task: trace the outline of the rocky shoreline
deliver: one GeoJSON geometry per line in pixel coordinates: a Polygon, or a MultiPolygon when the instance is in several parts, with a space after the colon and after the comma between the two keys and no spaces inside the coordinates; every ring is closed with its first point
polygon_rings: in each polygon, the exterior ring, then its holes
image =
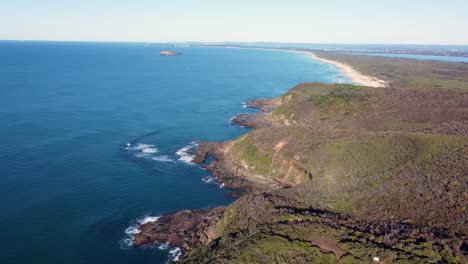
{"type": "MultiPolygon", "coordinates": [[[[139,227],[140,232],[136,234],[133,242],[133,246],[158,245],[168,243],[173,247],[181,248],[182,257],[192,249],[202,246],[208,245],[216,236],[214,228],[222,217],[226,208],[224,205],[206,210],[184,210],[171,215],[161,217],[157,221],[144,224],[139,227]]],[[[252,181],[247,178],[241,168],[229,162],[229,158],[223,155],[225,143],[215,142],[197,142],[197,147],[193,163],[197,164],[210,171],[218,184],[230,190],[229,196],[235,198],[239,198],[245,194],[251,192],[264,190],[267,188],[277,188],[281,185],[273,182],[268,182],[265,186],[265,182],[252,181]],[[206,165],[205,163],[210,156],[215,159],[206,165]]],[[[231,125],[237,125],[248,128],[253,128],[258,124],[263,122],[264,112],[270,112],[277,104],[276,99],[256,99],[246,103],[247,108],[257,109],[262,111],[258,113],[242,114],[237,116],[231,120],[231,125]]]]}
{"type": "MultiPolygon", "coordinates": [[[[417,160],[410,161],[411,168],[405,170],[398,164],[385,170],[378,180],[382,190],[394,190],[395,196],[390,192],[376,191],[374,174],[353,179],[350,174],[340,180],[347,183],[333,183],[334,178],[310,168],[304,155],[315,155],[299,144],[293,145],[296,150],[290,154],[286,152],[296,140],[306,139],[305,144],[310,148],[342,140],[366,130],[366,137],[388,138],[397,137],[398,141],[390,144],[383,153],[391,151],[395,144],[402,144],[404,150],[396,150],[412,154],[411,146],[422,140],[432,140],[433,135],[421,137],[425,133],[440,133],[438,120],[433,119],[432,131],[423,126],[397,126],[395,135],[387,130],[380,135],[380,120],[387,115],[426,120],[426,116],[437,114],[443,121],[452,120],[454,124],[464,124],[462,111],[465,103],[456,93],[444,95],[444,100],[439,93],[378,90],[346,86],[344,91],[340,85],[310,84],[316,90],[310,94],[308,83],[295,88],[280,98],[255,100],[246,103],[246,107],[260,109],[258,113],[239,115],[231,120],[232,124],[255,129],[250,133],[228,142],[199,142],[193,162],[211,171],[218,184],[233,191],[231,195],[239,199],[229,206],[221,206],[206,210],[184,210],[138,227],[142,231],[135,235],[134,245],[157,245],[169,242],[171,246],[180,248],[183,256],[181,262],[192,263],[209,262],[215,259],[220,263],[229,263],[232,257],[244,256],[247,262],[252,254],[258,263],[274,262],[267,252],[262,256],[248,250],[264,241],[268,241],[263,251],[268,251],[278,243],[294,248],[295,255],[273,251],[270,255],[279,254],[284,262],[300,260],[304,262],[321,259],[323,263],[363,263],[377,256],[391,263],[432,263],[437,260],[458,263],[468,251],[468,244],[462,222],[467,219],[459,202],[464,194],[460,188],[464,184],[455,178],[446,183],[430,186],[418,196],[410,198],[414,194],[410,186],[428,185],[424,170],[436,171],[448,178],[463,174],[464,163],[459,161],[447,166],[444,155],[440,161],[437,152],[431,153],[433,167],[412,166],[417,160]],[[336,100],[351,100],[345,105],[355,113],[345,109],[323,108],[323,97],[330,94],[336,100]],[[354,129],[343,132],[342,125],[323,117],[331,114],[346,116],[341,120],[354,129]],[[413,111],[389,112],[386,107],[395,107],[395,103],[414,106],[413,111]],[[438,100],[452,101],[453,109],[436,109],[429,104],[438,104],[438,100]],[[374,103],[373,115],[356,110],[356,105],[366,104],[362,111],[369,111],[369,103],[374,103]],[[403,195],[409,196],[406,200],[413,202],[399,204],[394,201],[403,195]],[[415,98],[421,101],[401,102],[403,98],[415,98]],[[452,166],[453,173],[438,170],[452,166]],[[432,101],[426,99],[434,94],[439,99],[432,101]],[[408,132],[409,142],[400,134],[408,132]],[[435,196],[426,200],[428,190],[435,196]],[[313,138],[319,138],[322,143],[313,143],[313,138]],[[431,201],[431,206],[417,205],[431,201]],[[438,207],[441,211],[434,212],[431,207],[438,207]],[[446,220],[437,219],[443,216],[446,220]]],[[[352,155],[343,172],[352,171],[357,159],[352,155]]],[[[365,140],[352,148],[353,152],[360,153],[358,149],[374,143],[365,140]]],[[[465,136],[465,130],[443,130],[456,136],[465,136]]],[[[359,161],[366,167],[373,167],[381,161],[359,161]]],[[[320,161],[332,154],[325,154],[327,147],[315,159],[320,161]]],[[[365,160],[374,158],[367,150],[362,154],[365,160]]],[[[320,168],[327,165],[321,163],[313,165],[320,168]]],[[[447,140],[436,139],[436,145],[447,140]]],[[[334,157],[333,162],[345,159],[334,157]]],[[[404,156],[391,159],[408,159],[404,156]]],[[[449,145],[437,147],[447,149],[449,145]]],[[[439,181],[437,177],[429,181],[439,181]]]]}
{"type": "Polygon", "coordinates": [[[177,247],[181,249],[182,255],[193,249],[203,245],[206,245],[214,239],[215,235],[213,228],[223,215],[225,207],[218,207],[208,210],[186,210],[180,211],[175,214],[162,217],[155,222],[145,224],[139,227],[140,232],[135,237],[133,244],[136,246],[153,245],[154,244],[159,245],[168,243],[173,247],[177,247]]]}

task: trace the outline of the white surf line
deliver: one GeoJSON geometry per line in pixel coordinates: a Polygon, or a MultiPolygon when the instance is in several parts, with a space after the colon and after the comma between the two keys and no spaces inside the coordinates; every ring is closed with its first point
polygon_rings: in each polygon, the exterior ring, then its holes
{"type": "MultiPolygon", "coordinates": [[[[227,46],[217,46],[219,48],[245,49],[262,50],[281,51],[285,52],[289,52],[300,53],[308,55],[312,59],[325,63],[333,65],[340,69],[343,74],[347,77],[354,83],[363,86],[376,87],[387,87],[387,82],[374,77],[363,74],[358,71],[351,66],[347,64],[323,58],[319,57],[311,51],[301,50],[288,49],[276,48],[267,48],[249,47],[227,46]]],[[[216,47],[216,46],[208,46],[211,47],[216,47]]]]}

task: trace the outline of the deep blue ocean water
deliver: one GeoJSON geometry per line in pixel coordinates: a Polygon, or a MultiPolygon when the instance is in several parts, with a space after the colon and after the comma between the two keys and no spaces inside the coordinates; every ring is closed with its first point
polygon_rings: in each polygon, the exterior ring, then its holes
{"type": "Polygon", "coordinates": [[[129,248],[124,243],[131,226],[148,216],[170,214],[182,209],[206,208],[233,202],[219,186],[204,183],[201,179],[210,174],[197,166],[186,164],[180,157],[188,158],[183,151],[194,141],[220,141],[234,138],[246,132],[243,128],[228,125],[228,120],[235,115],[249,110],[242,108],[242,103],[251,99],[278,96],[300,82],[310,81],[333,82],[346,81],[335,67],[313,61],[303,54],[261,50],[177,47],[137,44],[102,43],[18,42],[0,42],[0,212],[0,225],[2,229],[0,243],[0,263],[163,263],[167,261],[169,250],[129,248]],[[174,49],[184,53],[179,57],[161,57],[158,52],[163,49],[174,49]]]}

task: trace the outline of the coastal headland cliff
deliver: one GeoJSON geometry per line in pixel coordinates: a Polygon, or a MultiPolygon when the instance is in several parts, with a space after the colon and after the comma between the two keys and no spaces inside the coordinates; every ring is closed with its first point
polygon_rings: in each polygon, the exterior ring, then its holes
{"type": "Polygon", "coordinates": [[[255,114],[245,114],[233,119],[231,123],[254,129],[239,138],[224,142],[200,142],[195,162],[212,171],[217,181],[242,196],[230,205],[204,210],[185,210],[141,226],[140,231],[135,237],[134,245],[145,245],[169,242],[172,246],[181,248],[183,255],[181,263],[467,263],[468,240],[468,65],[460,63],[432,62],[390,58],[378,58],[314,51],[322,59],[353,66],[354,70],[371,77],[375,87],[339,84],[306,83],[300,84],[278,98],[251,101],[246,106],[262,110],[255,114]]]}

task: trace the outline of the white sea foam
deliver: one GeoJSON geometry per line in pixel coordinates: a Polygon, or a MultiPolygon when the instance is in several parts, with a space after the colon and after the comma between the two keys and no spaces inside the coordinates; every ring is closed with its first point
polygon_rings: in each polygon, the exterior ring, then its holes
{"type": "Polygon", "coordinates": [[[136,144],[127,143],[126,148],[124,148],[134,153],[134,156],[140,158],[144,158],[149,159],[160,162],[177,162],[169,157],[170,156],[164,155],[154,155],[160,152],[158,148],[155,145],[151,144],[138,143],[136,144]]]}
{"type": "Polygon", "coordinates": [[[220,188],[224,188],[225,186],[225,184],[224,183],[220,183],[216,180],[218,180],[217,177],[211,176],[207,176],[203,178],[202,179],[202,180],[204,183],[216,185],[220,188]]]}
{"type": "Polygon", "coordinates": [[[161,217],[155,216],[146,216],[144,217],[136,220],[132,225],[127,228],[126,228],[125,232],[127,236],[123,239],[122,239],[120,244],[122,249],[128,249],[132,247],[133,246],[133,242],[135,238],[135,235],[141,232],[139,228],[141,225],[156,221],[161,217]]]}
{"type": "Polygon", "coordinates": [[[229,124],[231,124],[232,126],[234,119],[237,117],[232,117],[231,119],[230,117],[229,124]]]}
{"type": "Polygon", "coordinates": [[[127,143],[127,145],[126,149],[135,151],[139,151],[143,153],[157,153],[158,151],[158,149],[154,146],[156,145],[151,144],[137,143],[136,145],[132,145],[129,143],[127,143]]]}
{"type": "Polygon", "coordinates": [[[133,145],[129,143],[128,142],[125,149],[138,153],[137,156],[144,156],[144,154],[154,154],[160,151],[154,146],[156,145],[150,144],[137,143],[136,145],[133,145]]]}
{"type": "MultiPolygon", "coordinates": [[[[161,217],[159,216],[145,216],[145,217],[137,219],[134,223],[125,230],[127,237],[121,240],[121,249],[129,249],[133,246],[134,238],[135,240],[135,235],[141,232],[139,228],[140,226],[148,223],[155,222],[161,217]]],[[[161,250],[169,250],[168,255],[169,260],[168,263],[175,262],[179,260],[182,253],[181,249],[177,247],[171,248],[170,242],[166,242],[158,245],[157,244],[157,248],[161,250]]]]}
{"type": "Polygon", "coordinates": [[[188,145],[183,147],[176,151],[176,155],[180,156],[179,157],[179,161],[186,162],[184,163],[192,164],[192,162],[195,157],[195,153],[196,149],[198,146],[198,144],[194,142],[192,142],[188,145]]]}
{"type": "Polygon", "coordinates": [[[157,149],[153,148],[144,148],[146,149],[142,149],[141,152],[144,153],[152,154],[157,153],[157,149]]]}
{"type": "Polygon", "coordinates": [[[243,108],[247,108],[247,103],[246,102],[242,102],[242,106],[243,108]]]}
{"type": "Polygon", "coordinates": [[[151,222],[155,222],[161,217],[159,216],[146,216],[143,218],[138,220],[138,221],[140,224],[141,225],[146,224],[151,222]]]}
{"type": "Polygon", "coordinates": [[[170,244],[169,242],[165,242],[158,246],[158,249],[162,250],[166,250],[170,248],[170,244]]]}
{"type": "Polygon", "coordinates": [[[137,226],[132,226],[128,227],[125,231],[125,233],[129,235],[133,235],[137,234],[141,232],[138,228],[137,226]]]}
{"type": "Polygon", "coordinates": [[[170,162],[174,163],[177,161],[175,161],[166,155],[163,155],[159,156],[155,156],[151,158],[152,160],[162,162],[170,162]]]}
{"type": "Polygon", "coordinates": [[[169,252],[169,257],[172,262],[174,262],[178,261],[180,257],[182,254],[182,252],[180,248],[177,247],[172,249],[169,252]]]}
{"type": "Polygon", "coordinates": [[[202,177],[202,181],[206,183],[216,183],[216,177],[211,176],[207,176],[203,178],[202,177]]]}

